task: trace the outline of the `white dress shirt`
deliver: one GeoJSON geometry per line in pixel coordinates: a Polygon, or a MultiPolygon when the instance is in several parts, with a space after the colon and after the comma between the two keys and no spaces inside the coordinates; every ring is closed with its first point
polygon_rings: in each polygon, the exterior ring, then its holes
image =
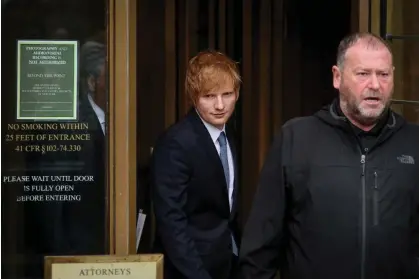
{"type": "Polygon", "coordinates": [[[91,95],[89,93],[88,95],[88,99],[97,117],[102,129],[104,136],[105,134],[105,116],[104,112],[94,101],[91,95]]]}

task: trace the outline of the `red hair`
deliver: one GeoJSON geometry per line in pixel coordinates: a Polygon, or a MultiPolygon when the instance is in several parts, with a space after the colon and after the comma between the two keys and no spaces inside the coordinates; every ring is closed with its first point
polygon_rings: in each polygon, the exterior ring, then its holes
{"type": "Polygon", "coordinates": [[[224,54],[216,51],[208,50],[199,53],[189,61],[189,62],[186,74],[185,85],[185,90],[191,102],[194,103],[201,96],[223,85],[227,82],[232,82],[236,95],[240,89],[241,80],[236,62],[224,54]]]}

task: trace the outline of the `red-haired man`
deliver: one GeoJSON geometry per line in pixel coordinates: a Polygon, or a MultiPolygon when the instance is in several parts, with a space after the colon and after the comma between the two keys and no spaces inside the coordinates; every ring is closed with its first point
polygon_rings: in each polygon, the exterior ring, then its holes
{"type": "Polygon", "coordinates": [[[188,66],[185,84],[186,92],[193,106],[185,118],[168,129],[159,139],[154,149],[151,166],[151,182],[157,227],[156,250],[165,254],[165,279],[227,279],[235,277],[239,239],[237,216],[238,209],[237,156],[231,132],[225,125],[233,113],[238,96],[241,82],[236,63],[225,55],[214,51],[204,51],[191,59],[188,66]]]}

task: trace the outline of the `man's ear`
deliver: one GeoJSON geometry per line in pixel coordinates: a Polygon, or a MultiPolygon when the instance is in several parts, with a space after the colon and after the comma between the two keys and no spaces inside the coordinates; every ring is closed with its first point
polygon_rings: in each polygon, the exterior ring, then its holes
{"type": "Polygon", "coordinates": [[[332,67],[333,81],[333,85],[335,89],[339,89],[340,87],[342,76],[342,74],[339,67],[335,65],[332,67]]]}
{"type": "Polygon", "coordinates": [[[238,89],[235,93],[236,97],[236,102],[239,98],[239,91],[238,89]]]}
{"type": "Polygon", "coordinates": [[[95,92],[96,84],[96,79],[94,78],[95,77],[90,75],[87,80],[87,81],[89,92],[95,92]]]}

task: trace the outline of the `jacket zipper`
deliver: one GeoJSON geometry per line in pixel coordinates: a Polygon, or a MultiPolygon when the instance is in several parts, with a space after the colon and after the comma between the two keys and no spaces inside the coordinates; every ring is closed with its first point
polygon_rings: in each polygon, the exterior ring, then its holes
{"type": "Polygon", "coordinates": [[[374,226],[377,226],[379,223],[379,203],[378,196],[379,192],[378,183],[378,176],[377,172],[374,172],[374,183],[373,202],[373,222],[374,226]]]}
{"type": "Polygon", "coordinates": [[[366,253],[366,179],[365,175],[366,163],[366,155],[362,154],[361,156],[361,160],[360,160],[362,168],[362,221],[362,237],[361,246],[362,244],[361,253],[361,279],[365,279],[365,275],[366,253]]]}

